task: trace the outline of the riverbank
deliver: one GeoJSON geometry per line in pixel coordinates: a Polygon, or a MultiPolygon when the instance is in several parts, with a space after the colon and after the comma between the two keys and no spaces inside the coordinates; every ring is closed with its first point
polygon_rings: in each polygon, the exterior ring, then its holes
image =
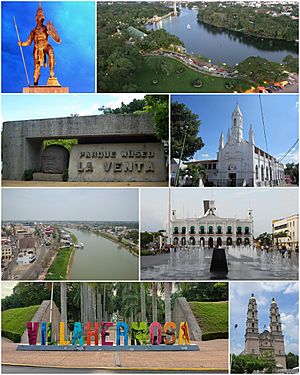
{"type": "MultiPolygon", "coordinates": [[[[74,246],[66,248],[59,248],[56,255],[51,264],[49,268],[45,277],[45,280],[64,280],[69,279],[69,275],[71,270],[73,257],[75,252],[74,246]]],[[[70,235],[72,239],[73,244],[77,244],[78,240],[76,236],[69,230],[65,229],[70,235]]]]}
{"type": "Polygon", "coordinates": [[[99,235],[115,243],[116,243],[127,250],[132,254],[137,257],[139,257],[139,251],[138,246],[133,247],[133,246],[124,242],[124,240],[123,238],[120,242],[119,239],[112,235],[106,232],[94,231],[94,233],[99,235]]]}

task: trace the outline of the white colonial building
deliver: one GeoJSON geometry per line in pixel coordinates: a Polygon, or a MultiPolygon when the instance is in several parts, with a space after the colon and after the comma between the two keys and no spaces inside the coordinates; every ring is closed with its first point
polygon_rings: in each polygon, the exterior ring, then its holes
{"type": "Polygon", "coordinates": [[[253,219],[251,210],[248,211],[248,216],[242,219],[234,218],[222,218],[215,215],[215,201],[210,201],[204,200],[204,216],[193,218],[176,218],[176,210],[172,210],[170,222],[171,224],[171,243],[174,245],[194,245],[212,248],[214,247],[227,246],[239,246],[243,245],[247,246],[253,244],[253,219]]]}
{"type": "Polygon", "coordinates": [[[280,163],[272,156],[255,145],[254,136],[254,130],[250,124],[248,140],[244,139],[243,116],[238,104],[237,104],[232,116],[231,130],[228,130],[225,144],[223,132],[219,141],[219,147],[216,160],[210,160],[196,161],[191,163],[201,164],[206,168],[207,174],[207,179],[206,184],[213,186],[248,186],[252,187],[269,186],[278,186],[284,184],[284,165],[280,163]]]}

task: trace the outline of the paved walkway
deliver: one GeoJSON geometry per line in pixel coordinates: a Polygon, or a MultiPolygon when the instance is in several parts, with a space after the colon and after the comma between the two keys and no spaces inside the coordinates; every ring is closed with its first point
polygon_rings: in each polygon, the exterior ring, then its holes
{"type": "Polygon", "coordinates": [[[193,344],[197,343],[200,347],[200,352],[163,352],[159,353],[155,352],[42,352],[34,352],[16,351],[17,344],[13,343],[2,337],[2,364],[24,365],[31,366],[79,368],[112,368],[135,369],[182,369],[211,369],[226,370],[228,361],[228,340],[216,340],[201,342],[192,342],[193,344]]]}
{"type": "Polygon", "coordinates": [[[68,187],[125,187],[129,186],[130,187],[163,187],[168,186],[168,181],[164,182],[67,182],[45,181],[28,181],[6,180],[2,180],[2,187],[68,187]]]}

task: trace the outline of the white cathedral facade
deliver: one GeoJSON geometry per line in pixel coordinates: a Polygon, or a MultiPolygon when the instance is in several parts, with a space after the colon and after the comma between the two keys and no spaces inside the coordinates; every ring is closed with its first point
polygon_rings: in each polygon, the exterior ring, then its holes
{"type": "Polygon", "coordinates": [[[243,116],[238,104],[232,114],[232,119],[231,130],[228,129],[226,143],[222,132],[219,142],[219,149],[217,153],[217,160],[204,160],[190,163],[200,164],[205,167],[207,174],[207,180],[206,182],[208,186],[248,186],[252,187],[279,186],[284,183],[284,165],[280,163],[272,156],[255,145],[253,127],[250,125],[248,140],[244,139],[243,116]]]}
{"type": "Polygon", "coordinates": [[[248,215],[244,218],[222,218],[215,215],[215,201],[209,200],[211,201],[204,200],[204,215],[199,217],[191,218],[178,218],[176,215],[176,210],[172,210],[170,223],[171,225],[171,243],[175,246],[186,246],[184,245],[198,246],[211,248],[225,246],[249,246],[253,244],[253,218],[251,209],[248,211],[248,215]]]}

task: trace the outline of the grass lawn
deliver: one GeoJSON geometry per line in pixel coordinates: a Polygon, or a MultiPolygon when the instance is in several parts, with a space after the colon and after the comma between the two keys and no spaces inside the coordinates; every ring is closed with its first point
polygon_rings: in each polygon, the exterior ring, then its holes
{"type": "Polygon", "coordinates": [[[18,333],[22,335],[26,328],[26,323],[31,321],[31,320],[38,309],[40,305],[37,305],[33,306],[25,307],[21,308],[17,308],[6,310],[2,312],[2,330],[14,332],[18,333]]]}
{"type": "Polygon", "coordinates": [[[69,247],[71,248],[65,248],[59,249],[49,269],[45,278],[45,280],[65,280],[67,275],[67,272],[69,261],[73,251],[73,247],[69,247]]]}
{"type": "Polygon", "coordinates": [[[165,93],[174,92],[181,93],[188,92],[223,93],[223,92],[227,93],[235,91],[243,92],[251,87],[250,83],[246,81],[238,79],[232,79],[213,77],[199,73],[189,68],[185,65],[179,62],[169,58],[161,56],[152,56],[146,58],[151,59],[160,59],[166,62],[170,67],[171,72],[168,77],[167,72],[157,71],[149,68],[146,62],[140,66],[136,73],[136,82],[139,92],[159,92],[165,93]],[[190,83],[196,79],[200,79],[202,82],[202,88],[196,88],[190,83]],[[225,84],[228,82],[232,83],[235,87],[231,90],[226,89],[225,84]],[[180,68],[184,69],[183,73],[175,73],[180,68]],[[153,80],[158,80],[157,84],[152,83],[153,80]]]}
{"type": "Polygon", "coordinates": [[[202,333],[215,332],[228,332],[228,301],[223,301],[221,302],[188,302],[202,330],[202,333]]]}

